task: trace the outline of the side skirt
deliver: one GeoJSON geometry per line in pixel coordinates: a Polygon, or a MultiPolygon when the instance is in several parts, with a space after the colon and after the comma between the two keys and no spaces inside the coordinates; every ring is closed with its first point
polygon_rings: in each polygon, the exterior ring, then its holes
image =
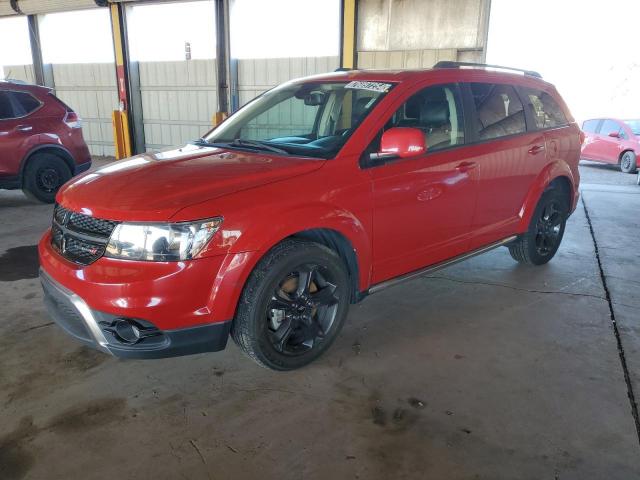
{"type": "Polygon", "coordinates": [[[497,242],[493,243],[472,251],[430,266],[396,277],[374,285],[368,289],[365,295],[362,295],[362,299],[367,294],[372,294],[403,282],[411,280],[434,272],[481,254],[485,253],[498,247],[507,245],[517,239],[518,235],[513,235],[497,242]]]}

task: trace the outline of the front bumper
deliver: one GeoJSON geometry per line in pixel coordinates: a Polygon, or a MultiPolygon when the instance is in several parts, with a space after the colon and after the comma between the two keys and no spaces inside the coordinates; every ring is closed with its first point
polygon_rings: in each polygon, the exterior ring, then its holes
{"type": "MultiPolygon", "coordinates": [[[[49,314],[56,323],[70,335],[86,345],[118,357],[143,359],[162,358],[223,350],[226,346],[231,325],[230,321],[195,326],[173,330],[154,329],[153,336],[143,338],[135,343],[125,342],[113,333],[113,326],[121,317],[91,309],[81,297],[58,283],[41,268],[40,278],[44,292],[45,305],[49,314]]],[[[150,324],[142,319],[131,319],[143,322],[150,324]]]]}

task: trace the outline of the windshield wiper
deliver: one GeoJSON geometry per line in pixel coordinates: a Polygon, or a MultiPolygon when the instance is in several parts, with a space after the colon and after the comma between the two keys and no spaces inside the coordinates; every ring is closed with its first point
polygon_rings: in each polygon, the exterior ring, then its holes
{"type": "Polygon", "coordinates": [[[265,150],[281,154],[289,154],[288,151],[262,142],[256,141],[237,138],[230,143],[230,145],[235,146],[254,148],[262,150],[265,150]]]}

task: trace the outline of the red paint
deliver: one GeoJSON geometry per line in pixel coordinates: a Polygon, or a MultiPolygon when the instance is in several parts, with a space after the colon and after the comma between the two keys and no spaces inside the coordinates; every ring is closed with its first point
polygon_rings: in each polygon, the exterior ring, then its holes
{"type": "Polygon", "coordinates": [[[66,151],[70,169],[73,174],[76,165],[83,164],[90,162],[90,153],[82,135],[82,128],[73,128],[68,115],[68,109],[50,93],[50,89],[34,85],[29,85],[0,81],[0,92],[26,92],[40,102],[41,106],[29,114],[18,118],[0,119],[0,185],[7,181],[16,183],[15,188],[20,188],[23,169],[31,154],[43,147],[54,147],[66,151]]]}
{"type": "Polygon", "coordinates": [[[365,292],[371,285],[525,231],[540,194],[556,177],[565,177],[572,188],[571,210],[576,209],[581,132],[552,85],[531,77],[478,70],[445,69],[419,72],[340,72],[313,79],[337,81],[363,80],[397,83],[353,134],[335,158],[328,160],[290,157],[269,153],[249,153],[216,148],[190,146],[157,154],[145,154],[80,177],[60,191],[56,200],[66,208],[113,220],[128,221],[183,221],[224,216],[222,227],[195,260],[180,262],[139,262],[101,258],[85,268],[69,263],[52,250],[48,232],[39,244],[42,265],[52,278],[82,297],[93,308],[114,314],[144,318],[170,329],[231,319],[243,286],[259,259],[274,245],[291,235],[313,228],[331,229],[343,235],[352,245],[358,259],[358,288],[365,292]],[[424,150],[424,134],[419,137],[409,128],[387,132],[381,148],[408,153],[410,145],[419,148],[410,158],[397,159],[369,168],[361,167],[361,156],[388,119],[413,93],[432,84],[475,81],[508,83],[541,89],[552,95],[564,109],[569,125],[435,151],[424,150]]]}
{"type": "Polygon", "coordinates": [[[426,152],[425,134],[420,130],[415,128],[407,128],[397,127],[386,131],[382,134],[380,153],[395,155],[403,159],[418,156],[426,152]]]}

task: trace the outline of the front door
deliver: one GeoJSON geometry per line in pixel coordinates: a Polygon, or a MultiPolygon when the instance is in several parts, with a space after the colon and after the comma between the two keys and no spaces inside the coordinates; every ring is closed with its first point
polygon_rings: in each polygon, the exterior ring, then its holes
{"type": "Polygon", "coordinates": [[[429,87],[412,96],[398,109],[387,123],[385,129],[396,127],[409,127],[422,129],[426,138],[427,150],[425,154],[417,157],[396,160],[389,163],[371,168],[374,204],[373,219],[373,284],[431,265],[463,253],[467,247],[469,230],[474,211],[477,189],[477,170],[473,161],[465,158],[464,131],[461,98],[457,84],[449,84],[429,87]]]}

